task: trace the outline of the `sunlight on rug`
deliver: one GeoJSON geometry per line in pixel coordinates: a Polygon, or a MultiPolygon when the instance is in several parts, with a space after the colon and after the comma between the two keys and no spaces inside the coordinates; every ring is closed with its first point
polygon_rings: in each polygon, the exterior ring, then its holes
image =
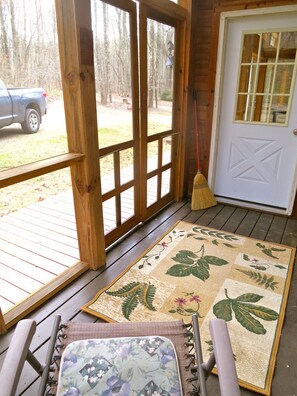
{"type": "Polygon", "coordinates": [[[227,322],[234,354],[239,382],[242,387],[264,394],[270,393],[272,379],[294,263],[295,249],[287,246],[257,240],[180,221],[159,241],[130,266],[106,288],[98,292],[94,299],[83,306],[82,310],[110,322],[170,321],[182,318],[186,322],[190,322],[193,312],[198,314],[202,341],[204,360],[207,360],[212,350],[209,331],[209,321],[215,317],[223,319],[227,322]]]}

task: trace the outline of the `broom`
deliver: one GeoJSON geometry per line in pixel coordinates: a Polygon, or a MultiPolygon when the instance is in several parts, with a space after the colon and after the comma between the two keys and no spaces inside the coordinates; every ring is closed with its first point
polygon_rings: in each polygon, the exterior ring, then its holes
{"type": "Polygon", "coordinates": [[[194,119],[195,125],[196,145],[197,167],[197,173],[195,176],[193,184],[193,188],[191,204],[191,209],[196,210],[205,209],[216,205],[217,203],[211,191],[205,178],[202,173],[200,164],[199,141],[198,127],[197,104],[197,94],[195,90],[193,91],[194,99],[194,119]]]}

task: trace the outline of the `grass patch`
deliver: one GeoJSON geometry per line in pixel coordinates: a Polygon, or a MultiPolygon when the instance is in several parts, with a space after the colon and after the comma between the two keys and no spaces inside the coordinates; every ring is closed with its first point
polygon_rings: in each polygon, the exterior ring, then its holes
{"type": "Polygon", "coordinates": [[[114,144],[118,144],[133,139],[132,131],[126,127],[124,126],[118,129],[110,128],[99,128],[98,132],[99,146],[101,148],[109,146],[114,144]]]}

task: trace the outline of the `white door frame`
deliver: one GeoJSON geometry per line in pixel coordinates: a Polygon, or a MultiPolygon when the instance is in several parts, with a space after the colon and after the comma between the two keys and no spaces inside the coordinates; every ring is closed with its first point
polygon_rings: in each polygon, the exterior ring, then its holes
{"type": "MultiPolygon", "coordinates": [[[[210,156],[208,178],[208,182],[211,189],[214,187],[216,167],[216,162],[218,146],[220,118],[220,109],[222,93],[223,78],[224,72],[223,67],[225,59],[224,58],[228,25],[229,21],[235,18],[257,15],[283,13],[287,13],[293,11],[297,11],[297,5],[289,5],[287,6],[283,6],[262,8],[222,12],[220,16],[220,21],[218,51],[216,73],[215,91],[214,102],[212,128],[211,137],[210,156]]],[[[265,206],[258,204],[245,202],[244,206],[248,208],[259,209],[269,211],[274,213],[290,215],[292,211],[297,188],[297,169],[296,169],[290,198],[289,207],[285,210],[280,209],[273,207],[265,206]]],[[[223,203],[240,204],[236,199],[220,198],[219,201],[223,203]]]]}

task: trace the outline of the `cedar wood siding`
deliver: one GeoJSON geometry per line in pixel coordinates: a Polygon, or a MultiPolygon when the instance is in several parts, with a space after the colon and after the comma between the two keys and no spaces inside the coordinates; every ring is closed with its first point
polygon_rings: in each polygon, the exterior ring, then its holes
{"type": "MultiPolygon", "coordinates": [[[[188,193],[192,194],[193,180],[197,170],[195,143],[194,113],[192,96],[193,88],[197,93],[200,155],[202,173],[207,177],[209,161],[213,108],[215,84],[215,76],[217,57],[218,37],[220,17],[220,13],[226,11],[297,4],[297,0],[267,1],[252,1],[230,0],[226,1],[210,0],[193,0],[192,5],[191,53],[190,55],[189,90],[189,104],[187,130],[188,131],[187,152],[188,163],[187,176],[188,193]]],[[[297,218],[297,200],[295,199],[294,207],[292,217],[297,218]]]]}

